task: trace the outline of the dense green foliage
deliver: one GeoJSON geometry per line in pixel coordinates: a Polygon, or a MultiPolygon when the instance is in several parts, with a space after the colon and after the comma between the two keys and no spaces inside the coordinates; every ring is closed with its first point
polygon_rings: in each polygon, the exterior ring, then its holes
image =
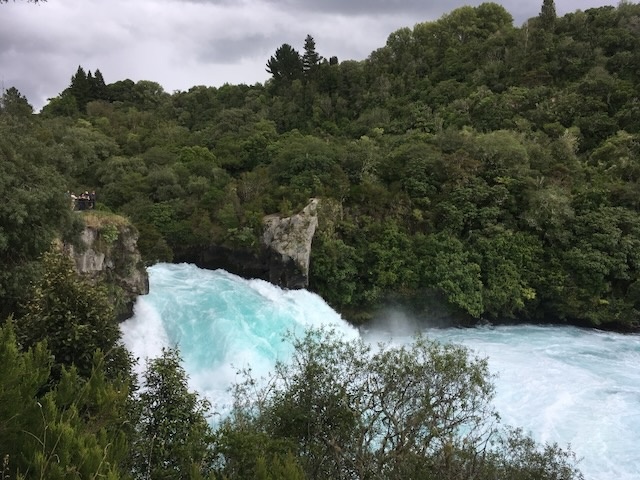
{"type": "MultiPolygon", "coordinates": [[[[195,86],[187,92],[165,93],[157,82],[122,80],[106,86],[99,70],[92,74],[79,67],[68,87],[34,118],[19,91],[7,90],[1,117],[4,192],[17,188],[22,175],[48,195],[54,195],[53,185],[97,189],[101,207],[129,216],[141,233],[140,246],[147,262],[186,260],[211,245],[256,251],[260,243],[261,218],[267,213],[294,214],[312,197],[322,198],[325,211],[313,246],[310,286],[350,318],[363,320],[384,304],[397,301],[425,315],[437,310],[462,318],[568,321],[617,328],[637,328],[640,308],[638,259],[638,157],[637,66],[640,62],[639,6],[627,3],[556,16],[554,2],[543,2],[540,15],[515,28],[510,14],[494,2],[460,8],[439,19],[392,32],[385,45],[360,62],[322,58],[311,35],[304,39],[302,53],[284,43],[265,64],[273,78],[264,85],[195,86]]],[[[68,230],[64,200],[30,203],[34,200],[13,194],[3,214],[0,248],[12,272],[0,280],[4,298],[16,298],[16,278],[28,278],[29,267],[56,230],[68,230]]]]}
{"type": "Polygon", "coordinates": [[[3,458],[2,478],[44,479],[97,478],[119,479],[122,468],[126,468],[128,452],[126,437],[128,383],[121,380],[107,380],[104,374],[103,356],[98,352],[94,355],[93,368],[88,378],[82,378],[74,366],[69,369],[63,367],[57,384],[52,389],[49,382],[51,363],[50,354],[43,342],[21,353],[11,323],[0,328],[0,362],[2,374],[0,379],[0,452],[3,458]]]}
{"type": "Polygon", "coordinates": [[[0,315],[5,316],[26,300],[27,287],[34,277],[38,258],[50,248],[52,241],[56,238],[70,239],[82,226],[73,215],[69,207],[69,200],[65,197],[66,183],[64,167],[70,160],[65,151],[51,139],[52,132],[45,130],[31,119],[31,106],[16,90],[9,88],[3,95],[0,104],[0,202],[0,298],[0,315]]]}
{"type": "Polygon", "coordinates": [[[137,440],[133,445],[134,467],[137,478],[164,479],[170,480],[194,478],[199,475],[206,475],[213,468],[212,441],[212,432],[207,420],[210,405],[188,390],[186,374],[180,365],[179,351],[165,350],[160,358],[149,360],[138,404],[140,411],[137,440]]]}
{"type": "Polygon", "coordinates": [[[220,429],[216,448],[224,455],[224,474],[230,478],[255,478],[258,467],[255,458],[282,458],[290,451],[308,479],[443,479],[466,478],[489,479],[538,478],[561,479],[580,478],[573,457],[554,446],[540,447],[517,431],[501,431],[497,416],[490,406],[494,390],[485,360],[474,358],[462,347],[444,346],[419,337],[408,347],[383,345],[373,348],[362,341],[342,341],[332,332],[312,331],[300,339],[294,339],[295,352],[291,362],[277,364],[274,373],[260,386],[247,372],[245,381],[235,387],[235,409],[220,429]]]}
{"type": "Polygon", "coordinates": [[[11,318],[0,330],[0,455],[3,459],[2,478],[34,479],[105,478],[113,480],[135,478],[156,479],[201,478],[212,468],[211,447],[212,435],[205,416],[208,404],[186,389],[186,372],[180,367],[178,353],[170,350],[160,358],[149,361],[144,376],[143,389],[138,391],[130,355],[120,341],[120,332],[114,312],[102,285],[95,285],[77,275],[68,257],[55,248],[43,255],[41,276],[29,290],[30,301],[25,305],[22,316],[11,318]]]}
{"type": "Polygon", "coordinates": [[[104,352],[105,369],[109,376],[115,377],[121,372],[128,370],[130,361],[128,353],[119,342],[121,334],[119,327],[114,321],[115,315],[103,285],[91,285],[79,278],[72,265],[72,260],[62,253],[52,251],[46,253],[43,258],[43,270],[30,293],[31,297],[25,308],[25,314],[16,320],[16,333],[23,348],[31,348],[45,340],[53,358],[53,373],[59,372],[62,366],[69,368],[73,365],[81,376],[88,377],[91,373],[93,366],[93,357],[96,350],[104,352]]]}

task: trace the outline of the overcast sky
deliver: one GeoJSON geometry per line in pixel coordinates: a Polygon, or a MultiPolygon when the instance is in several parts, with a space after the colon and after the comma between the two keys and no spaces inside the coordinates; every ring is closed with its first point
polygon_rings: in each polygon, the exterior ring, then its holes
{"type": "MultiPolygon", "coordinates": [[[[15,85],[36,109],[66,88],[79,65],[90,71],[101,70],[107,83],[125,79],[157,81],[167,91],[186,90],[195,85],[251,84],[267,81],[266,62],[279,46],[287,42],[301,52],[307,33],[314,37],[318,53],[327,58],[335,55],[341,60],[364,60],[374,50],[383,46],[389,34],[401,27],[412,27],[417,23],[433,20],[464,4],[477,5],[483,1],[444,0],[52,0],[37,5],[18,0],[0,5],[0,80],[6,89],[15,85]]],[[[505,0],[501,3],[513,16],[517,26],[538,13],[543,0],[505,0]]],[[[557,14],[604,5],[617,5],[617,0],[555,0],[557,14]]]]}

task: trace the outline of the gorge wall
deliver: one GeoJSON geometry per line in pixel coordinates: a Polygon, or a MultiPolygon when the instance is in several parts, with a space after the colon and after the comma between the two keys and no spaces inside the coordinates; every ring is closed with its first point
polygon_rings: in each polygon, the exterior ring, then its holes
{"type": "Polygon", "coordinates": [[[76,246],[65,245],[65,250],[72,257],[77,272],[93,284],[102,283],[106,285],[118,320],[123,320],[131,316],[136,298],[149,292],[149,283],[148,276],[137,247],[138,232],[128,221],[122,217],[114,215],[98,215],[90,213],[84,215],[85,227],[81,235],[80,244],[76,246]]]}

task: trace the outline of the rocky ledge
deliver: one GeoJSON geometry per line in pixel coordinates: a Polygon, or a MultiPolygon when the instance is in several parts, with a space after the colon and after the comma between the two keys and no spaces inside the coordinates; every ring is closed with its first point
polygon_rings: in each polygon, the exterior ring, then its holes
{"type": "Polygon", "coordinates": [[[128,221],[122,217],[114,215],[99,215],[95,213],[88,213],[83,215],[85,222],[85,228],[81,235],[80,244],[75,247],[70,245],[65,246],[65,250],[73,258],[77,272],[92,283],[101,283],[106,285],[115,309],[118,320],[124,320],[132,315],[134,303],[139,295],[143,295],[149,293],[149,285],[148,276],[137,247],[138,232],[128,221]]]}

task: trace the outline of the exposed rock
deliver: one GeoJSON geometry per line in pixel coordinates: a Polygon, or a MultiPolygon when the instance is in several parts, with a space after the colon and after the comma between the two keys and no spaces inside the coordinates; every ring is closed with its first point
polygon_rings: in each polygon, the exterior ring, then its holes
{"type": "Polygon", "coordinates": [[[282,218],[277,215],[269,215],[263,219],[263,231],[260,248],[255,250],[240,247],[213,245],[203,250],[187,251],[175,260],[194,263],[202,268],[213,269],[223,269],[246,278],[261,278],[281,287],[294,289],[309,287],[309,269],[312,240],[318,223],[318,210],[319,200],[313,199],[301,212],[290,217],[282,218]]]}
{"type": "Polygon", "coordinates": [[[85,276],[96,276],[104,271],[105,257],[105,253],[97,251],[93,248],[97,243],[99,233],[97,229],[92,227],[86,227],[81,235],[81,240],[82,244],[85,249],[82,253],[75,251],[72,246],[70,250],[74,260],[77,272],[85,276]]]}
{"type": "Polygon", "coordinates": [[[217,245],[211,245],[208,248],[188,251],[174,260],[181,262],[193,263],[202,268],[213,270],[218,269],[222,269],[245,278],[258,278],[267,280],[269,276],[268,268],[262,254],[243,248],[233,248],[217,245]]]}
{"type": "Polygon", "coordinates": [[[80,249],[67,244],[65,249],[75,262],[76,271],[93,283],[103,283],[107,285],[109,293],[112,298],[118,319],[123,320],[131,316],[136,298],[149,292],[148,274],[142,263],[140,254],[137,248],[138,231],[121,217],[113,216],[111,217],[101,217],[99,223],[89,222],[82,233],[80,249]]]}
{"type": "Polygon", "coordinates": [[[264,230],[262,240],[266,253],[270,282],[288,288],[307,288],[309,283],[309,268],[312,242],[318,223],[317,209],[319,201],[313,198],[310,203],[299,213],[289,217],[282,218],[276,215],[267,216],[264,220],[264,230]]]}

